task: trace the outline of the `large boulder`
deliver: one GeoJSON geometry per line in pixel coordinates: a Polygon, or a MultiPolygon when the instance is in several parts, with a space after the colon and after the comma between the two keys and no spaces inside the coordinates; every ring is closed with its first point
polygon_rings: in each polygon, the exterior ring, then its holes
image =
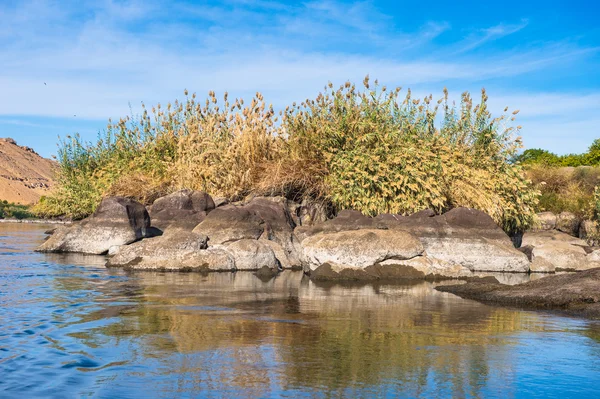
{"type": "Polygon", "coordinates": [[[172,228],[176,228],[191,231],[206,217],[207,213],[215,208],[215,204],[212,198],[206,193],[201,191],[181,190],[164,197],[158,198],[150,208],[149,212],[152,219],[152,225],[162,230],[172,228]]]}
{"type": "Polygon", "coordinates": [[[254,213],[244,207],[232,205],[226,205],[218,208],[209,213],[205,219],[199,225],[194,228],[193,232],[202,235],[208,236],[209,240],[209,246],[224,244],[244,239],[259,239],[264,232],[265,228],[265,222],[254,213]]]}
{"type": "Polygon", "coordinates": [[[570,212],[562,212],[557,216],[556,229],[558,230],[578,238],[579,232],[579,228],[581,221],[579,217],[574,214],[570,212]]]}
{"type": "Polygon", "coordinates": [[[593,252],[588,255],[587,247],[587,243],[580,239],[559,231],[554,230],[550,231],[528,232],[524,235],[523,244],[529,248],[532,263],[531,268],[532,273],[538,272],[547,273],[557,271],[579,271],[600,266],[600,264],[594,258],[593,252]]]}
{"type": "MultiPolygon", "coordinates": [[[[264,233],[261,237],[261,239],[272,241],[280,245],[283,249],[288,262],[293,266],[300,266],[300,247],[299,242],[294,233],[296,225],[290,211],[291,204],[287,199],[280,197],[256,197],[249,202],[243,207],[257,216],[264,222],[264,233]]],[[[287,262],[284,260],[280,260],[282,264],[287,262]]]]}
{"type": "Polygon", "coordinates": [[[406,232],[386,230],[364,229],[330,233],[322,233],[306,238],[302,243],[303,250],[302,257],[304,267],[306,272],[311,273],[322,267],[329,267],[333,272],[340,273],[346,270],[361,270],[390,259],[401,260],[407,260],[423,254],[423,247],[419,240],[406,232]]]}
{"type": "Polygon", "coordinates": [[[409,216],[387,214],[371,218],[356,211],[342,211],[336,218],[314,226],[296,228],[296,234],[304,247],[304,240],[317,234],[367,229],[385,229],[406,231],[419,239],[428,255],[441,261],[457,264],[475,271],[510,272],[529,272],[529,261],[526,255],[517,250],[505,232],[484,212],[468,208],[456,208],[442,215],[436,215],[432,210],[424,210],[409,216]]]}
{"type": "Polygon", "coordinates": [[[236,270],[250,270],[255,271],[265,267],[275,271],[279,269],[279,265],[274,253],[270,246],[265,244],[265,240],[256,240],[242,239],[226,245],[227,250],[231,253],[234,259],[236,270]]]}
{"type": "Polygon", "coordinates": [[[512,272],[529,272],[529,261],[526,255],[514,248],[513,242],[491,217],[483,212],[469,208],[455,208],[444,214],[433,216],[428,213],[398,219],[396,223],[391,223],[390,228],[398,228],[408,231],[420,239],[424,246],[426,253],[430,256],[443,261],[459,264],[473,271],[512,272]]]}
{"type": "MultiPolygon", "coordinates": [[[[192,231],[209,237],[209,246],[230,244],[240,240],[262,240],[274,242],[281,251],[276,251],[277,258],[283,267],[296,267],[300,265],[300,245],[294,233],[296,224],[289,210],[291,202],[281,197],[257,197],[239,205],[227,205],[220,207],[209,213],[205,220],[192,231]]],[[[274,247],[270,244],[266,244],[269,248],[274,247]]]]}
{"type": "Polygon", "coordinates": [[[121,197],[109,197],[102,200],[96,211],[91,217],[71,226],[64,226],[57,229],[51,237],[36,250],[40,252],[70,252],[103,255],[113,246],[127,245],[146,237],[154,236],[158,233],[151,228],[150,216],[143,205],[133,200],[121,197]]]}
{"type": "Polygon", "coordinates": [[[140,270],[196,271],[235,271],[235,261],[232,255],[228,250],[221,248],[207,248],[207,237],[182,230],[172,230],[159,237],[145,239],[130,245],[119,248],[115,255],[109,258],[106,267],[122,267],[127,269],[140,270]]]}

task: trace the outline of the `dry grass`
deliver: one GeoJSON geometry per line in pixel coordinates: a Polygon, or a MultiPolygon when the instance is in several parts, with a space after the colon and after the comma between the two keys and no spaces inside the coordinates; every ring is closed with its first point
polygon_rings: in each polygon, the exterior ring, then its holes
{"type": "Polygon", "coordinates": [[[248,104],[238,99],[230,100],[226,94],[220,100],[212,91],[203,103],[186,93],[186,101],[147,110],[138,118],[126,118],[110,125],[95,144],[85,144],[76,136],[62,142],[58,158],[60,165],[59,187],[54,196],[43,201],[37,208],[40,214],[82,217],[92,212],[101,197],[107,195],[124,195],[149,203],[158,196],[179,188],[198,189],[235,200],[251,194],[282,195],[297,200],[312,198],[329,203],[336,209],[354,208],[370,215],[381,213],[410,213],[428,208],[441,212],[457,206],[469,206],[486,211],[508,231],[522,230],[531,223],[537,196],[519,167],[510,162],[521,143],[513,135],[519,130],[509,125],[516,112],[493,118],[486,108],[487,96],[484,91],[479,105],[465,92],[458,107],[449,104],[447,91],[437,103],[431,96],[421,100],[412,98],[410,91],[400,99],[400,89],[390,90],[371,83],[367,76],[362,91],[349,82],[336,89],[330,84],[315,99],[292,105],[277,115],[258,92],[248,104]]]}
{"type": "Polygon", "coordinates": [[[600,167],[591,167],[587,166],[577,167],[551,167],[544,165],[532,165],[527,167],[526,171],[527,175],[532,181],[541,194],[537,211],[550,211],[557,214],[563,211],[571,212],[588,219],[594,218],[595,209],[594,192],[595,188],[600,185],[600,167]]]}

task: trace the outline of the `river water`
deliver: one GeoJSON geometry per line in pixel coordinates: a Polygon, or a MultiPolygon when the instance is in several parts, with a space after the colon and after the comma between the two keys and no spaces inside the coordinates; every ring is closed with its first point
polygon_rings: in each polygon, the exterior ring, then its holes
{"type": "Polygon", "coordinates": [[[286,272],[265,283],[250,273],[224,273],[205,275],[189,273],[131,273],[105,269],[103,257],[34,254],[33,249],[44,240],[44,226],[0,224],[0,398],[175,398],[282,398],[374,398],[378,397],[445,398],[600,398],[600,323],[553,314],[487,306],[433,290],[433,284],[340,286],[312,284],[300,272],[286,272]]]}

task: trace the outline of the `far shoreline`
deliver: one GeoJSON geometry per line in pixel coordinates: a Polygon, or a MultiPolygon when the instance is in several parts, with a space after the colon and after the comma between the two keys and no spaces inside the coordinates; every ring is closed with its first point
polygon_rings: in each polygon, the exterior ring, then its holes
{"type": "Polygon", "coordinates": [[[0,223],[4,223],[27,224],[49,224],[64,225],[71,224],[74,222],[67,220],[63,220],[41,219],[18,219],[10,218],[8,219],[0,219],[0,223]]]}

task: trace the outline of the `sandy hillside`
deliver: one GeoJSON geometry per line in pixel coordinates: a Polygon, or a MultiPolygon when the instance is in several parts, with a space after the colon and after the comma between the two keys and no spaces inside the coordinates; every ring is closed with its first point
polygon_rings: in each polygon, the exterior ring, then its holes
{"type": "Polygon", "coordinates": [[[0,200],[24,204],[32,204],[37,202],[41,196],[48,194],[53,185],[53,174],[54,162],[41,157],[32,148],[19,146],[15,141],[9,138],[0,138],[0,200]]]}

